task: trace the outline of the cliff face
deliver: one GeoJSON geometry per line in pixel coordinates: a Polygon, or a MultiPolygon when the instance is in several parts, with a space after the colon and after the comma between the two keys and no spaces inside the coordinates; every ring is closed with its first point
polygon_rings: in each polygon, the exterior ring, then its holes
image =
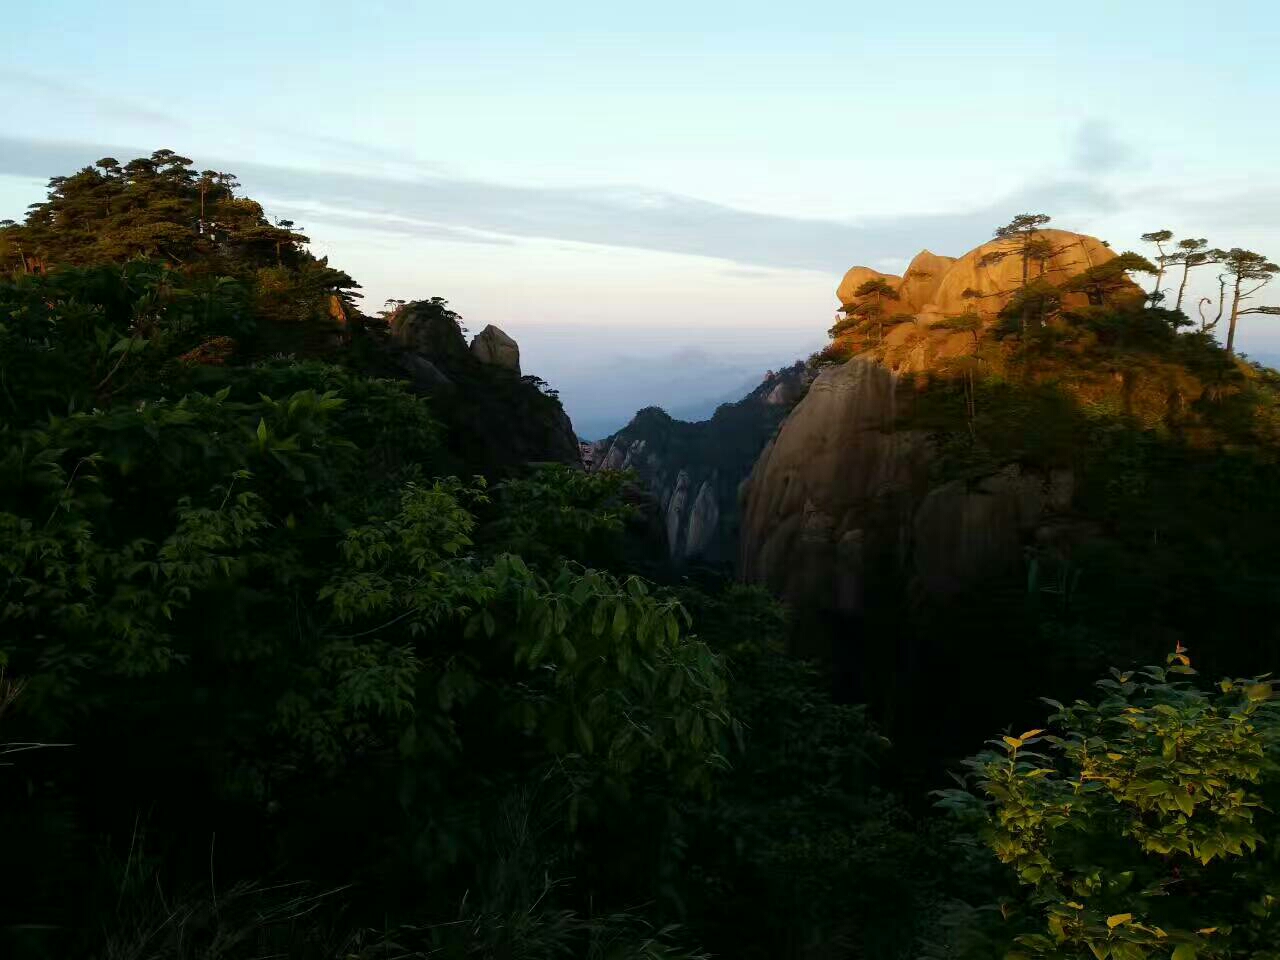
{"type": "Polygon", "coordinates": [[[583,456],[589,470],[634,470],[656,505],[670,556],[676,563],[697,560],[713,564],[733,565],[738,553],[739,502],[740,488],[760,452],[783,418],[807,390],[812,374],[804,364],[798,364],[767,376],[755,390],[736,403],[722,405],[709,420],[691,423],[673,419],[657,407],[641,410],[627,427],[612,436],[586,446],[583,456]]]}
{"type": "Polygon", "coordinates": [[[746,581],[764,585],[783,598],[819,609],[858,614],[866,607],[868,582],[886,573],[904,577],[929,595],[943,596],[960,592],[990,576],[1018,569],[1027,537],[1052,537],[1054,514],[1063,515],[1071,506],[1072,480],[1069,471],[1035,472],[1012,464],[985,476],[935,486],[931,476],[932,445],[924,431],[900,429],[899,422],[915,398],[898,375],[871,361],[856,358],[843,365],[824,369],[760,456],[746,485],[741,533],[740,570],[746,581]]]}

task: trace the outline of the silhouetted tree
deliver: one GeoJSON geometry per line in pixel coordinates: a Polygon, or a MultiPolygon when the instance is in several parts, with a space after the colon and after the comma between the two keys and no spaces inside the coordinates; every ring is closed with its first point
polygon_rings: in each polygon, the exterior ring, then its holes
{"type": "Polygon", "coordinates": [[[1172,255],[1174,263],[1178,263],[1183,266],[1183,270],[1174,310],[1181,310],[1181,306],[1184,296],[1190,270],[1196,267],[1212,262],[1210,252],[1204,249],[1207,245],[1207,238],[1189,238],[1179,241],[1178,246],[1179,250],[1172,255]]]}
{"type": "Polygon", "coordinates": [[[1016,216],[1006,225],[996,228],[994,235],[996,239],[1008,241],[1013,245],[1009,248],[990,251],[979,260],[979,265],[984,267],[996,264],[1011,256],[1018,256],[1021,262],[1021,286],[1028,283],[1030,263],[1038,259],[1042,264],[1053,254],[1046,250],[1044,239],[1038,236],[1038,231],[1052,219],[1046,214],[1021,214],[1016,216]]]}
{"type": "Polygon", "coordinates": [[[1224,272],[1233,294],[1226,345],[1227,354],[1234,354],[1234,340],[1239,316],[1252,314],[1263,314],[1280,315],[1280,307],[1263,306],[1241,309],[1241,304],[1252,297],[1272,280],[1280,270],[1280,266],[1258,253],[1240,248],[1233,248],[1228,251],[1214,251],[1224,266],[1224,272]]]}
{"type": "Polygon", "coordinates": [[[1160,300],[1160,287],[1166,267],[1171,261],[1172,254],[1166,254],[1164,244],[1173,238],[1172,231],[1164,229],[1141,235],[1141,239],[1156,246],[1159,255],[1155,258],[1156,270],[1155,283],[1149,296],[1153,305],[1160,300]]]}
{"type": "MultiPolygon", "coordinates": [[[[1201,332],[1209,332],[1216,328],[1222,317],[1225,303],[1225,293],[1227,278],[1225,274],[1218,274],[1219,285],[1218,304],[1218,311],[1213,321],[1209,321],[1204,313],[1204,305],[1213,303],[1212,298],[1206,297],[1200,299],[1198,309],[1201,319],[1201,332]]],[[[1212,250],[1209,254],[1213,255],[1218,252],[1212,250]]]]}

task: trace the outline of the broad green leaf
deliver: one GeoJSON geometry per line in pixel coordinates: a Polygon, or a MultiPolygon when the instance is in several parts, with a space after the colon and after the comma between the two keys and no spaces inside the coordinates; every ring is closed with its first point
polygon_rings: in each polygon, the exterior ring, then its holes
{"type": "Polygon", "coordinates": [[[1266,701],[1272,697],[1272,687],[1270,683],[1263,682],[1249,685],[1246,689],[1246,695],[1249,701],[1254,702],[1266,701]]]}

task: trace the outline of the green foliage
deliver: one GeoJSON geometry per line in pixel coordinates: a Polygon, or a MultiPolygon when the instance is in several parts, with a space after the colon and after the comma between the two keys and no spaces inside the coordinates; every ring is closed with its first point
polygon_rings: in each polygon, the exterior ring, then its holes
{"type": "Polygon", "coordinates": [[[1092,266],[1064,282],[1060,288],[1065,292],[1086,293],[1091,304],[1102,306],[1114,306],[1118,297],[1133,289],[1129,274],[1134,272],[1156,274],[1158,269],[1150,261],[1136,253],[1126,252],[1102,263],[1092,266]]]}
{"type": "Polygon", "coordinates": [[[725,655],[731,676],[731,712],[742,728],[710,801],[686,807],[690,833],[684,893],[689,929],[719,955],[745,958],[822,955],[887,957],[907,955],[914,939],[932,929],[933,911],[950,879],[939,839],[880,786],[889,744],[876,730],[863,707],[832,702],[816,669],[785,652],[786,615],[776,602],[760,589],[737,585],[705,592],[688,589],[682,594],[701,636],[725,655]]]}
{"type": "Polygon", "coordinates": [[[1006,241],[1006,246],[991,250],[979,259],[978,266],[985,267],[996,265],[1010,256],[1016,256],[1021,264],[1023,287],[1028,283],[1030,266],[1032,262],[1046,263],[1054,254],[1052,247],[1038,232],[1052,220],[1050,216],[1042,214],[1021,214],[1014,217],[1009,223],[995,229],[993,236],[998,240],[1006,241]]]}
{"type": "Polygon", "coordinates": [[[984,327],[980,316],[974,313],[968,313],[960,315],[949,316],[933,323],[931,328],[955,332],[969,333],[977,344],[978,336],[984,327]]]}
{"type": "Polygon", "coordinates": [[[622,498],[624,488],[632,478],[617,472],[588,472],[562,465],[548,465],[531,473],[505,480],[494,489],[494,515],[489,527],[492,537],[530,562],[544,562],[567,557],[604,564],[616,559],[617,547],[627,521],[635,518],[637,509],[622,498]]]}
{"type": "Polygon", "coordinates": [[[873,297],[877,303],[883,300],[899,300],[899,293],[884,278],[876,277],[863,282],[854,292],[854,296],[858,298],[873,297]]]}
{"type": "Polygon", "coordinates": [[[0,383],[0,661],[22,690],[5,719],[6,741],[69,745],[3,772],[0,812],[21,888],[4,891],[5,911],[32,952],[93,952],[100,931],[118,952],[164,943],[178,956],[190,948],[166,926],[175,919],[213,955],[242,956],[264,949],[390,951],[390,941],[349,932],[384,916],[425,932],[418,942],[476,956],[511,947],[534,957],[571,949],[602,957],[690,956],[641,916],[582,913],[588,905],[643,892],[625,877],[651,851],[632,837],[594,853],[591,839],[644,805],[645,784],[664,784],[671,797],[707,795],[724,765],[731,724],[723,660],[688,633],[688,617],[675,599],[632,574],[613,575],[577,562],[608,551],[628,513],[618,496],[622,479],[550,466],[493,486],[438,477],[443,437],[425,402],[397,385],[319,362],[196,363],[191,349],[259,322],[260,311],[241,283],[209,281],[135,261],[123,267],[66,269],[0,283],[0,383]],[[489,836],[516,805],[540,828],[513,859],[491,850],[489,836]],[[439,939],[437,921],[450,916],[466,890],[479,891],[463,912],[485,933],[439,939]],[[322,885],[280,896],[260,879],[284,869],[322,885]],[[150,877],[106,893],[120,874],[150,877]],[[285,920],[300,911],[322,916],[302,926],[285,920]],[[95,847],[120,867],[98,868],[95,847]],[[596,870],[596,880],[559,880],[596,870]]]}
{"type": "MultiPolygon", "coordinates": [[[[1222,663],[1276,654],[1275,439],[1280,437],[1280,384],[1267,372],[1243,368],[1201,334],[1177,337],[1182,314],[1120,303],[1132,257],[1079,281],[1100,303],[1063,312],[1059,288],[1027,271],[1053,256],[1040,215],[1022,215],[996,233],[1023,262],[1024,282],[1003,322],[1021,338],[996,343],[970,315],[941,324],[974,337],[974,351],[911,400],[911,425],[933,434],[939,479],[979,480],[1004,467],[1072,472],[1076,504],[1106,535],[1035,543],[1027,577],[902,618],[909,592],[875,572],[880,605],[842,639],[869,663],[898,666],[948,650],[940,680],[906,670],[897,727],[914,732],[907,752],[892,752],[868,709],[832,699],[832,679],[786,651],[790,615],[762,592],[650,562],[642,578],[625,534],[638,515],[632,477],[527,463],[567,428],[562,409],[535,378],[492,377],[461,348],[459,318],[441,298],[397,306],[387,320],[430,319],[454,356],[449,387],[429,400],[371,373],[395,370],[396,347],[351,308],[352,280],[306,252],[306,237],[236,193],[234,179],[163,150],[124,165],[111,158],[61,179],[24,222],[0,227],[0,476],[0,834],[0,935],[6,955],[234,957],[821,958],[990,957],[1016,933],[1016,957],[1274,957],[1275,714],[1268,681],[1233,682],[1208,692],[1178,680],[1187,662],[1104,681],[1105,701],[1058,708],[1055,737],[1030,730],[971,761],[972,790],[948,795],[980,828],[994,858],[952,824],[928,820],[887,787],[917,785],[965,727],[943,708],[974,692],[1002,712],[1001,690],[1062,669],[1065,685],[1096,661],[1190,632],[1222,663]],[[1134,403],[1079,402],[1060,371],[1085,369],[1132,383],[1147,368],[1197,378],[1205,393],[1154,426],[1134,403]],[[1023,892],[1002,907],[970,907],[999,886],[999,862],[1013,867],[1023,892]],[[1247,651],[1231,639],[1253,620],[1247,651]]],[[[710,481],[724,504],[787,408],[757,409],[772,381],[704,426],[642,410],[629,430],[710,481]]],[[[892,286],[871,280],[826,355],[847,358],[862,333],[881,335],[892,286]]],[[[1184,241],[1187,268],[1220,253],[1184,241]]]]}
{"type": "Polygon", "coordinates": [[[966,761],[973,790],[943,790],[943,804],[978,823],[984,843],[1018,876],[1023,892],[1005,911],[1021,929],[1011,956],[1135,960],[1148,957],[1270,958],[1280,937],[1280,875],[1263,845],[1276,834],[1271,807],[1278,786],[1280,725],[1270,680],[1227,681],[1207,690],[1182,678],[1195,674],[1181,650],[1163,667],[1114,674],[1098,684],[1105,697],[1096,705],[1083,701],[1058,708],[1049,720],[1051,733],[1037,729],[991,742],[997,747],[966,761]]]}
{"type": "MultiPolygon", "coordinates": [[[[293,229],[291,221],[269,222],[258,202],[236,195],[234,175],[212,171],[195,172],[190,160],[163,149],[123,165],[109,157],[68,177],[51,178],[47,201],[32,206],[23,223],[0,229],[0,272],[18,277],[47,274],[54,276],[67,268],[127,264],[138,259],[152,262],[136,269],[166,276],[165,283],[151,282],[152,295],[168,298],[167,286],[184,276],[189,300],[204,291],[204,303],[190,303],[205,333],[215,333],[211,318],[198,313],[217,304],[232,307],[223,293],[209,297],[208,286],[235,280],[244,289],[233,309],[243,317],[246,304],[252,304],[253,324],[230,322],[231,329],[218,330],[258,357],[284,352],[317,355],[332,352],[335,341],[341,340],[358,283],[305,250],[309,239],[293,229]]],[[[154,341],[158,333],[145,319],[136,341],[154,341]]],[[[75,295],[66,285],[55,284],[54,291],[75,295]]]]}

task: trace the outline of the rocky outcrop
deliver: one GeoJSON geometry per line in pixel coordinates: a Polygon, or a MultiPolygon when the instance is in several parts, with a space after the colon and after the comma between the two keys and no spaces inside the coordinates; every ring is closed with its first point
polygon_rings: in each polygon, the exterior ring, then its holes
{"type": "Polygon", "coordinates": [[[393,313],[389,321],[390,328],[393,338],[409,350],[434,361],[446,363],[468,357],[467,344],[458,322],[458,318],[439,301],[422,301],[405,304],[393,313]]]}
{"type": "MultiPolygon", "coordinates": [[[[954,262],[946,272],[938,286],[933,301],[922,309],[942,315],[966,312],[971,309],[986,317],[994,317],[1009,301],[1022,284],[1022,260],[1014,253],[1015,245],[1008,240],[993,240],[976,248],[954,262]],[[965,297],[966,290],[975,292],[978,296],[965,297]],[[995,261],[993,255],[1002,257],[995,261]]],[[[1037,232],[1037,239],[1044,242],[1048,256],[1029,265],[1030,279],[1042,277],[1056,284],[1114,258],[1116,254],[1096,238],[1068,231],[1047,229],[1037,232]]],[[[1065,306],[1085,306],[1089,302],[1084,294],[1069,294],[1065,306]]]]}
{"type": "Polygon", "coordinates": [[[898,285],[899,308],[911,313],[917,313],[936,302],[938,290],[955,262],[955,258],[937,255],[927,250],[923,250],[912,260],[898,285]]]}
{"type": "Polygon", "coordinates": [[[492,324],[480,332],[468,348],[457,317],[441,299],[404,304],[389,317],[389,342],[385,344],[386,361],[401,375],[407,375],[415,391],[432,396],[432,414],[446,424],[449,443],[458,460],[472,470],[479,466],[485,473],[500,474],[533,462],[581,463],[581,450],[570,419],[555,394],[544,391],[538,378],[520,376],[518,344],[492,324]]]}
{"type": "MultiPolygon", "coordinates": [[[[849,269],[837,288],[837,297],[845,309],[858,305],[857,289],[869,279],[883,279],[897,291],[899,299],[888,312],[944,316],[972,312],[993,319],[1021,287],[1023,263],[1015,240],[996,239],[980,245],[958,259],[921,251],[911,262],[903,276],[887,274],[860,265],[849,269]]],[[[1056,284],[1117,256],[1097,238],[1062,230],[1045,229],[1037,232],[1036,239],[1044,244],[1043,255],[1029,264],[1028,279],[1044,278],[1056,284]]],[[[1084,294],[1068,294],[1066,306],[1084,306],[1088,301],[1084,294]]]]}
{"type": "Polygon", "coordinates": [[[740,487],[759,454],[789,410],[802,398],[812,379],[812,371],[801,362],[776,373],[772,372],[740,402],[722,405],[709,420],[696,422],[677,421],[657,407],[641,410],[626,428],[610,437],[584,447],[584,460],[590,470],[633,470],[660,513],[668,557],[678,562],[698,561],[732,568],[737,556],[740,487]]]}
{"type": "MultiPolygon", "coordinates": [[[[742,576],[798,603],[846,613],[861,613],[871,581],[887,572],[906,580],[914,590],[939,597],[957,593],[993,575],[1018,571],[1027,544],[1057,525],[1070,508],[1070,476],[1057,472],[1050,476],[1011,464],[988,475],[940,483],[931,474],[935,453],[926,434],[901,428],[922,379],[905,388],[902,374],[933,374],[976,353],[978,340],[1023,285],[1023,262],[1016,240],[986,242],[958,259],[921,251],[902,277],[854,266],[836,290],[844,312],[865,317],[856,290],[869,279],[883,279],[898,295],[880,304],[886,321],[861,334],[862,352],[841,366],[825,369],[790,413],[753,468],[743,494],[739,563],[742,576]],[[947,317],[977,315],[975,331],[959,331],[935,324],[947,317]]],[[[1029,279],[1043,278],[1056,285],[1116,256],[1096,238],[1058,230],[1038,231],[1039,255],[1028,264],[1029,279]]],[[[1073,386],[1085,400],[1113,402],[1138,419],[1159,419],[1161,403],[1147,403],[1141,390],[1167,396],[1192,389],[1168,373],[1150,377],[1146,387],[1099,374],[1081,376],[1073,386]]],[[[1085,294],[1068,292],[1061,297],[1064,309],[1087,307],[1085,294]]]]}
{"type": "MultiPolygon", "coordinates": [[[[1002,311],[1023,287],[1023,261],[1017,241],[998,239],[983,244],[957,259],[922,251],[912,261],[902,278],[863,267],[853,267],[836,289],[842,312],[854,316],[863,305],[855,290],[868,279],[881,278],[895,290],[897,298],[880,304],[884,321],[873,325],[873,336],[851,332],[848,336],[865,341],[860,347],[898,372],[928,371],[971,352],[973,335],[939,326],[942,321],[964,315],[975,315],[984,330],[996,324],[1002,311]]],[[[1056,286],[1090,268],[1114,259],[1115,253],[1094,237],[1060,230],[1040,230],[1035,236],[1041,252],[1027,264],[1028,281],[1045,281],[1056,286]]],[[[1061,307],[1068,310],[1089,306],[1088,295],[1079,291],[1061,293],[1061,307]]],[[[1130,295],[1141,296],[1141,290],[1131,284],[1130,295]]]]}
{"type": "Polygon", "coordinates": [[[854,266],[843,277],[837,289],[837,296],[842,304],[848,306],[856,303],[858,298],[855,296],[856,290],[869,280],[878,279],[883,279],[896,289],[901,284],[902,278],[898,276],[881,272],[865,266],[854,266]]]}
{"type": "Polygon", "coordinates": [[[489,324],[473,338],[470,348],[473,357],[482,363],[489,364],[510,370],[520,376],[520,354],[517,342],[496,326],[489,324]]]}

